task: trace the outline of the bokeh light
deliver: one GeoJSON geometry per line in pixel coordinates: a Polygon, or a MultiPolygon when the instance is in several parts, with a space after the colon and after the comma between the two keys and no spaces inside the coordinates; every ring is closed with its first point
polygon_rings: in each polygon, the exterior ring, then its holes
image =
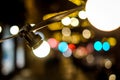
{"type": "Polygon", "coordinates": [[[73,52],[76,48],[76,46],[75,45],[71,43],[72,44],[68,44],[68,48],[72,50],[73,52]]]}
{"type": "Polygon", "coordinates": [[[76,49],[74,55],[73,53],[74,57],[79,58],[85,57],[87,54],[87,49],[85,47],[81,46],[76,49]]]}
{"type": "Polygon", "coordinates": [[[85,8],[88,21],[96,28],[99,30],[104,31],[112,31],[118,29],[120,25],[120,15],[119,17],[120,11],[119,9],[120,5],[119,6],[120,1],[118,0],[87,0],[85,8]]]}
{"type": "Polygon", "coordinates": [[[76,44],[78,44],[80,42],[81,38],[79,33],[72,33],[71,38],[71,43],[76,44]]]}
{"type": "Polygon", "coordinates": [[[88,55],[86,58],[87,63],[91,64],[94,63],[95,57],[91,54],[92,55],[88,55]]]}
{"type": "Polygon", "coordinates": [[[66,27],[65,26],[62,30],[62,34],[65,36],[70,36],[71,35],[71,31],[70,28],[66,27]]]}
{"type": "Polygon", "coordinates": [[[68,48],[68,50],[64,52],[63,51],[63,56],[66,57],[70,57],[72,54],[72,50],[68,48]]]}
{"type": "Polygon", "coordinates": [[[101,51],[102,49],[102,45],[101,41],[96,41],[94,44],[94,49],[97,51],[101,51]]]}
{"type": "Polygon", "coordinates": [[[2,26],[0,26],[0,34],[2,31],[2,26]]]}
{"type": "Polygon", "coordinates": [[[105,51],[109,51],[110,49],[110,44],[107,42],[103,42],[103,50],[105,51]]]}
{"type": "Polygon", "coordinates": [[[89,43],[86,47],[86,48],[88,52],[88,54],[92,53],[94,50],[93,44],[91,43],[89,43]]]}
{"type": "Polygon", "coordinates": [[[71,21],[70,17],[66,17],[61,20],[62,24],[66,26],[70,25],[71,21]]]}
{"type": "Polygon", "coordinates": [[[110,37],[110,39],[109,37],[107,41],[109,42],[110,46],[112,46],[112,47],[116,45],[117,44],[117,40],[113,37],[110,37]]]}
{"type": "Polygon", "coordinates": [[[116,75],[114,74],[112,74],[109,76],[109,80],[116,80],[116,75]]]}
{"type": "Polygon", "coordinates": [[[89,39],[91,36],[92,35],[90,30],[86,29],[84,29],[82,33],[82,34],[85,39],[89,39]]]}
{"type": "Polygon", "coordinates": [[[105,64],[104,65],[106,69],[110,69],[112,66],[112,61],[108,59],[105,59],[105,64]]]}
{"type": "Polygon", "coordinates": [[[73,17],[72,19],[71,17],[71,23],[70,23],[72,27],[77,27],[79,24],[79,20],[77,18],[73,17]]]}
{"type": "Polygon", "coordinates": [[[10,27],[10,33],[14,35],[17,34],[18,34],[19,30],[19,27],[16,25],[14,25],[10,27]]]}
{"type": "Polygon", "coordinates": [[[79,11],[78,15],[80,19],[86,19],[87,18],[86,13],[86,12],[82,10],[83,11],[79,11]]]}
{"type": "Polygon", "coordinates": [[[58,50],[63,53],[67,51],[68,50],[68,46],[67,42],[60,42],[58,45],[58,50]]]}
{"type": "Polygon", "coordinates": [[[57,48],[59,42],[54,38],[50,38],[49,37],[48,42],[51,48],[57,48]]]}

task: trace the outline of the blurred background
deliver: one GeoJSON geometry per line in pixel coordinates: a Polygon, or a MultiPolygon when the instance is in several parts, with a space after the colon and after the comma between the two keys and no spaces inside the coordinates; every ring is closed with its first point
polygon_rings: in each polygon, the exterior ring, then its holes
{"type": "Polygon", "coordinates": [[[86,0],[1,0],[0,3],[0,38],[2,39],[18,33],[18,32],[25,24],[29,24],[33,26],[42,21],[47,19],[52,16],[56,15],[56,14],[76,7],[81,5],[82,9],[71,14],[62,19],[60,22],[57,22],[50,24],[46,27],[37,31],[36,33],[40,35],[42,38],[44,40],[49,44],[50,50],[47,50],[47,47],[43,48],[42,52],[40,53],[46,53],[43,51],[48,51],[48,52],[47,56],[41,57],[39,56],[41,55],[35,55],[30,47],[27,46],[24,40],[19,37],[18,37],[4,41],[4,42],[0,43],[0,80],[120,80],[120,76],[119,78],[120,72],[120,49],[119,51],[120,45],[119,43],[120,39],[120,29],[115,30],[110,32],[105,32],[97,29],[92,26],[89,22],[86,16],[85,11],[86,0]]]}

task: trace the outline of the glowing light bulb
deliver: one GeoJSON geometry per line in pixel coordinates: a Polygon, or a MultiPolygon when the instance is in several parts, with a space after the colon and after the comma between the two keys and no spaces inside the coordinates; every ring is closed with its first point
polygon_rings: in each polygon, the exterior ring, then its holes
{"type": "Polygon", "coordinates": [[[87,0],[85,8],[86,10],[86,14],[89,22],[96,28],[102,31],[112,31],[118,29],[120,25],[120,18],[119,13],[120,15],[120,8],[119,10],[120,4],[120,0],[87,0]]]}
{"type": "Polygon", "coordinates": [[[19,27],[16,25],[12,26],[11,25],[10,32],[10,33],[14,35],[18,33],[19,31],[19,27]]]}
{"type": "Polygon", "coordinates": [[[50,52],[50,48],[49,44],[45,41],[43,41],[43,42],[38,48],[34,49],[33,50],[34,55],[40,58],[44,58],[44,57],[48,56],[48,55],[50,52]]]}

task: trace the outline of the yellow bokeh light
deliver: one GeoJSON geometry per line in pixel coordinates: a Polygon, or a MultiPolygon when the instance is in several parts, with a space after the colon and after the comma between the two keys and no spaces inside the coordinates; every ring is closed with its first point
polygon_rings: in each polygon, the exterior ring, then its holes
{"type": "Polygon", "coordinates": [[[78,33],[73,33],[71,36],[71,43],[78,44],[80,41],[80,34],[78,33]]]}
{"type": "Polygon", "coordinates": [[[79,6],[80,5],[82,4],[82,1],[80,0],[68,0],[71,2],[79,6]]]}
{"type": "Polygon", "coordinates": [[[49,24],[48,27],[50,30],[61,30],[63,27],[61,23],[62,22],[54,22],[56,23],[49,24]]]}
{"type": "Polygon", "coordinates": [[[117,40],[113,37],[110,37],[110,39],[109,37],[107,41],[109,42],[110,46],[112,46],[112,47],[116,45],[117,44],[117,40]]]}
{"type": "Polygon", "coordinates": [[[62,35],[61,32],[56,32],[53,34],[53,38],[54,38],[59,41],[63,40],[62,39],[62,35]]]}

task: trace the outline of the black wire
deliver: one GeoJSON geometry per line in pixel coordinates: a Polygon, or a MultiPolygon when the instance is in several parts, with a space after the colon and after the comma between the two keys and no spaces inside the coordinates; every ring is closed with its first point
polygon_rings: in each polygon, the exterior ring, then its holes
{"type": "Polygon", "coordinates": [[[6,40],[14,38],[18,36],[18,33],[17,35],[13,35],[9,37],[1,39],[0,38],[0,43],[4,42],[6,40]]]}

